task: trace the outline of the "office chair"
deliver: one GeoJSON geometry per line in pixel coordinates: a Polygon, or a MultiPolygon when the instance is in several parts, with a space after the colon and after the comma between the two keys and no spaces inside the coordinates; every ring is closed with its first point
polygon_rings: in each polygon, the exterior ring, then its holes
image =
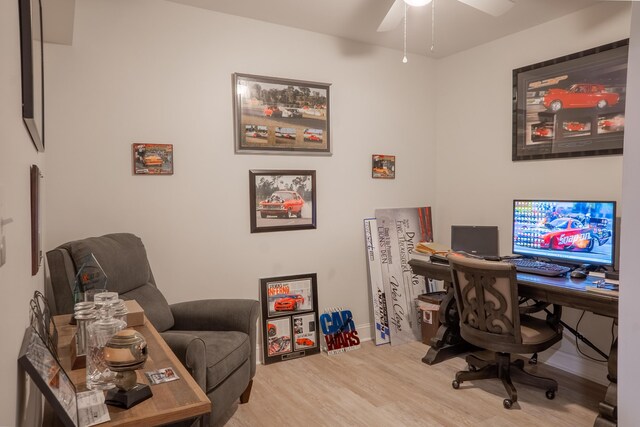
{"type": "Polygon", "coordinates": [[[486,361],[472,354],[467,356],[468,370],[457,372],[452,383],[453,388],[457,390],[464,381],[492,378],[501,379],[509,397],[503,401],[503,406],[509,410],[517,400],[517,392],[511,380],[525,384],[545,389],[547,399],[553,399],[558,388],[556,380],[536,376],[524,371],[524,363],[521,359],[511,362],[511,353],[528,354],[545,350],[562,339],[562,327],[548,320],[540,319],[520,314],[518,299],[518,290],[515,267],[508,263],[487,261],[468,257],[454,253],[447,257],[450,263],[455,296],[460,316],[460,330],[462,338],[471,344],[495,353],[495,360],[486,361]]]}

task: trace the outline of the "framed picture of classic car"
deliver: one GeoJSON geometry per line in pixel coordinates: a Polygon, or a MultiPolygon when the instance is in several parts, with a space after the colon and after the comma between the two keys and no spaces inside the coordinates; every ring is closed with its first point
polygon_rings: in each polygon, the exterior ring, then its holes
{"type": "Polygon", "coordinates": [[[261,286],[260,293],[261,297],[262,315],[261,323],[262,329],[264,363],[267,364],[305,356],[320,352],[318,323],[317,282],[317,277],[316,273],[266,278],[260,280],[261,286]]]}
{"type": "Polygon", "coordinates": [[[395,179],[395,155],[372,154],[372,178],[387,179],[395,179]]]}
{"type": "Polygon", "coordinates": [[[330,84],[287,79],[236,73],[233,76],[233,83],[235,134],[235,152],[251,154],[258,153],[271,154],[324,155],[331,155],[330,128],[330,84]]]}
{"type": "Polygon", "coordinates": [[[132,145],[134,175],[173,175],[173,144],[157,144],[135,143],[132,145]]]}
{"type": "Polygon", "coordinates": [[[316,172],[312,170],[249,170],[250,196],[250,215],[251,233],[262,232],[310,229],[316,229],[316,172]]]}
{"type": "Polygon", "coordinates": [[[629,39],[616,42],[513,70],[513,126],[512,161],[622,154],[623,150],[628,47],[629,39]]]}

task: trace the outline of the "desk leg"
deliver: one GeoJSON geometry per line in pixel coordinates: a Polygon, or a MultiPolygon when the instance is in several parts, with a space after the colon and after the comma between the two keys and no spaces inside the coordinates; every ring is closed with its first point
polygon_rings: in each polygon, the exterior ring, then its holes
{"type": "Polygon", "coordinates": [[[471,350],[475,348],[461,338],[460,334],[459,319],[453,288],[451,282],[445,282],[447,293],[440,306],[439,315],[441,324],[435,337],[431,338],[431,346],[427,353],[421,360],[428,365],[436,364],[449,358],[471,350]]]}
{"type": "Polygon", "coordinates": [[[617,426],[617,337],[612,344],[608,364],[608,377],[610,381],[605,397],[604,401],[599,403],[599,414],[594,423],[594,427],[604,427],[617,426]]]}

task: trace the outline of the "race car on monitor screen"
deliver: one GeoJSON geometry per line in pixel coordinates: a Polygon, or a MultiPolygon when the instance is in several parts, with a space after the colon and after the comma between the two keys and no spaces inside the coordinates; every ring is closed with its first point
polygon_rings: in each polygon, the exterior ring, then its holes
{"type": "Polygon", "coordinates": [[[593,226],[588,222],[586,226],[578,219],[568,217],[564,217],[536,226],[535,228],[523,229],[516,238],[516,244],[518,241],[533,243],[535,247],[542,249],[577,251],[582,251],[589,252],[593,249],[595,240],[600,246],[605,244],[611,236],[611,232],[600,227],[603,222],[596,222],[597,226],[593,226]]]}

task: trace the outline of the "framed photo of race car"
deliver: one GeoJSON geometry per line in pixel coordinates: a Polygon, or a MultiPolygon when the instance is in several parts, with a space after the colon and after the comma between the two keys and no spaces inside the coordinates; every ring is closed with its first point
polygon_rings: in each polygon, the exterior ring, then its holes
{"type": "Polygon", "coordinates": [[[628,47],[629,40],[625,39],[587,50],[523,67],[513,70],[513,122],[512,161],[622,154],[623,147],[628,47]]]}
{"type": "Polygon", "coordinates": [[[318,324],[317,295],[317,275],[314,273],[297,275],[267,278],[261,279],[261,287],[260,291],[262,311],[262,338],[264,363],[268,364],[318,353],[320,352],[318,324]]]}
{"type": "Polygon", "coordinates": [[[250,219],[251,233],[308,229],[316,229],[316,172],[312,170],[249,170],[250,188],[250,219]]]}
{"type": "Polygon", "coordinates": [[[134,175],[173,175],[173,144],[157,144],[135,143],[132,144],[133,162],[134,175]]]}
{"type": "Polygon", "coordinates": [[[233,77],[235,133],[235,153],[256,154],[331,155],[330,128],[330,84],[235,73],[233,77]]]}

